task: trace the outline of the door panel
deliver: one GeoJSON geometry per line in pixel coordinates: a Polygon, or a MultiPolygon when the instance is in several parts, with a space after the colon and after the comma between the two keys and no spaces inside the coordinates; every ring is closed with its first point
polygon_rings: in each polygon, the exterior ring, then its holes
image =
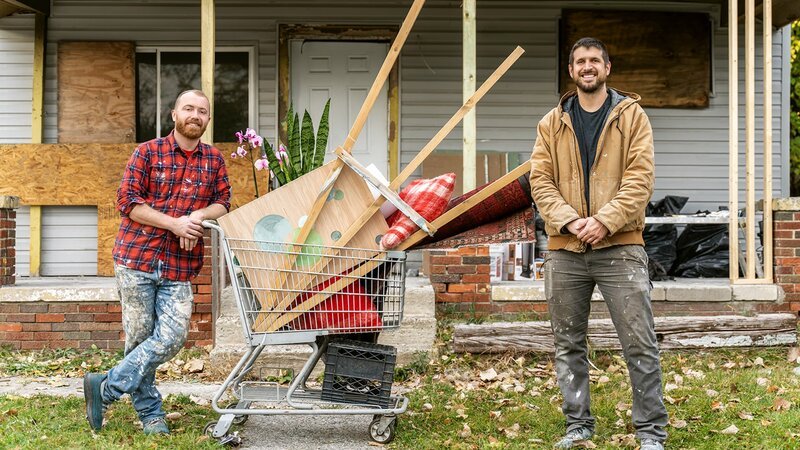
{"type": "MultiPolygon", "coordinates": [[[[332,150],[344,143],[347,134],[354,122],[381,66],[388,49],[387,44],[362,42],[305,42],[298,40],[291,43],[291,87],[293,105],[301,117],[304,109],[308,109],[314,123],[315,130],[326,101],[331,98],[329,121],[330,132],[325,162],[332,160],[332,150]]],[[[385,84],[352,150],[352,154],[364,165],[374,164],[386,176],[388,171],[388,88],[385,84]]]]}

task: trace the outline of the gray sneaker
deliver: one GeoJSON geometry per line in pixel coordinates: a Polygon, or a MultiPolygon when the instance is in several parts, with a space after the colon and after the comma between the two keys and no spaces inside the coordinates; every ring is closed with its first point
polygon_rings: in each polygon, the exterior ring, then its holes
{"type": "Polygon", "coordinates": [[[664,446],[662,442],[656,440],[651,438],[646,438],[641,440],[640,450],[664,450],[664,446]]]}
{"type": "Polygon", "coordinates": [[[564,437],[560,441],[555,444],[553,448],[558,449],[568,449],[573,448],[576,442],[588,440],[593,436],[593,431],[585,427],[581,427],[568,431],[564,437]]]}

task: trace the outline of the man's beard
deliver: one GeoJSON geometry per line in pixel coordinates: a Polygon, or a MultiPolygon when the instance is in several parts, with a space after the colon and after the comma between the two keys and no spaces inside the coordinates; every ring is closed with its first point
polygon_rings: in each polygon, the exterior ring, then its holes
{"type": "Polygon", "coordinates": [[[606,81],[606,77],[602,76],[599,72],[595,73],[595,78],[594,83],[590,85],[583,82],[582,78],[579,73],[573,80],[580,91],[590,94],[595,92],[599,89],[604,85],[606,81]]]}
{"type": "Polygon", "coordinates": [[[201,122],[191,122],[192,124],[199,125],[199,128],[195,127],[188,127],[187,121],[180,121],[176,123],[176,128],[179,133],[186,137],[190,139],[197,139],[201,137],[205,131],[207,126],[203,126],[201,122]]]}

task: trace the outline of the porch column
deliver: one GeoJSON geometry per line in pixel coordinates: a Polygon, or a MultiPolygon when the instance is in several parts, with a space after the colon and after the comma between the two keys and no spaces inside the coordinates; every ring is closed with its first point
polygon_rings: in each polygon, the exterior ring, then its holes
{"type": "MultiPolygon", "coordinates": [[[[43,108],[46,31],[47,16],[41,13],[35,13],[34,38],[33,71],[31,143],[40,145],[43,141],[43,108]]],[[[29,253],[30,257],[29,264],[30,276],[39,276],[41,261],[41,227],[42,205],[30,205],[30,236],[29,253]]]]}
{"type": "MultiPolygon", "coordinates": [[[[476,78],[476,0],[463,0],[463,23],[462,27],[463,41],[463,95],[463,102],[467,101],[475,92],[476,78]]],[[[463,192],[468,192],[476,188],[476,111],[474,107],[463,119],[463,169],[462,180],[463,192]]]]}
{"type": "MultiPolygon", "coordinates": [[[[202,0],[201,5],[201,83],[202,89],[208,98],[210,104],[212,115],[214,110],[214,78],[215,56],[215,0],[202,0]]],[[[214,124],[212,119],[202,137],[202,141],[208,143],[213,143],[214,136],[213,131],[214,124]]]]}

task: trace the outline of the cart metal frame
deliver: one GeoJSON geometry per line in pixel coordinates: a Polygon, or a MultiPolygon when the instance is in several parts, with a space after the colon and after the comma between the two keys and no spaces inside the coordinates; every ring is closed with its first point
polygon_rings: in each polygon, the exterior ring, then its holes
{"type": "MultiPolygon", "coordinates": [[[[397,416],[405,412],[408,406],[408,397],[391,395],[388,407],[333,402],[321,399],[322,390],[309,387],[307,383],[314,369],[325,353],[332,336],[346,336],[354,332],[372,332],[399,327],[402,318],[405,290],[405,251],[377,252],[373,250],[288,244],[263,241],[250,241],[227,238],[222,228],[212,221],[204,221],[203,226],[218,233],[230,277],[244,335],[248,348],[216,393],[211,402],[213,410],[221,415],[219,419],[206,425],[204,432],[224,443],[238,445],[240,438],[227,434],[233,424],[243,424],[250,415],[374,415],[368,431],[372,439],[380,443],[388,443],[393,439],[397,416]],[[284,284],[279,278],[285,279],[286,274],[274,275],[282,265],[278,261],[264,257],[293,258],[310,253],[324,258],[351,258],[341,267],[332,263],[318,273],[310,274],[296,267],[294,271],[306,282],[311,274],[322,279],[343,276],[340,268],[354,263],[354,259],[372,263],[385,261],[394,266],[372,278],[386,283],[378,312],[382,315],[380,325],[367,327],[347,326],[343,328],[303,329],[304,322],[300,319],[322,313],[331,314],[335,312],[320,310],[318,306],[276,331],[256,331],[253,326],[264,317],[263,304],[266,297],[285,299],[267,313],[279,318],[283,314],[296,314],[297,302],[287,305],[286,298],[294,298],[300,295],[332,295],[336,293],[320,288],[310,291],[292,288],[291,277],[284,284]],[[305,344],[311,347],[312,353],[288,386],[272,381],[249,381],[244,378],[252,372],[267,345],[292,345],[305,344]],[[228,390],[239,400],[222,408],[219,402],[228,390]],[[250,284],[247,275],[259,274],[256,287],[250,284]],[[269,407],[251,408],[254,404],[268,404],[269,407]],[[252,253],[256,253],[259,257],[248,257],[252,253]],[[270,267],[258,267],[266,262],[270,267]],[[265,272],[273,275],[262,277],[265,272]]],[[[363,311],[347,311],[343,314],[358,313],[363,311]]]]}

